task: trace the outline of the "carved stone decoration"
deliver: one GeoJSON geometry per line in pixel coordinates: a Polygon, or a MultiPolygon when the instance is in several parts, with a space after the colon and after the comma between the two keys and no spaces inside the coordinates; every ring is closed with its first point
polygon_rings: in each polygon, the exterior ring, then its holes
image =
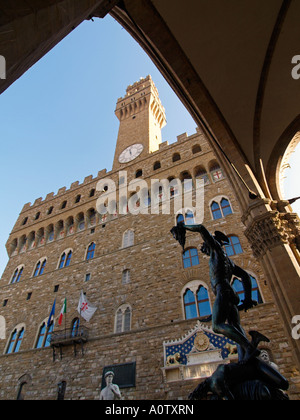
{"type": "Polygon", "coordinates": [[[271,211],[260,216],[256,217],[249,227],[245,230],[245,235],[248,239],[252,248],[255,258],[262,258],[267,251],[279,245],[289,243],[289,233],[288,222],[285,218],[285,214],[281,214],[276,211],[271,211]]]}
{"type": "MultiPolygon", "coordinates": [[[[230,351],[230,346],[234,346],[234,342],[219,334],[214,333],[211,327],[204,325],[197,321],[195,327],[182,337],[177,340],[166,341],[163,343],[164,351],[164,366],[162,370],[165,383],[183,380],[190,380],[198,378],[206,378],[213,374],[219,365],[230,363],[233,355],[229,355],[230,351]]],[[[237,360],[237,355],[234,355],[235,360],[237,360]]]]}
{"type": "Polygon", "coordinates": [[[167,358],[166,362],[166,366],[179,365],[181,364],[181,358],[180,353],[176,353],[173,355],[169,355],[167,358]]]}
{"type": "Polygon", "coordinates": [[[204,351],[208,349],[210,343],[209,338],[205,335],[203,331],[202,331],[198,333],[195,338],[194,343],[195,348],[199,351],[204,351]]]}
{"type": "Polygon", "coordinates": [[[299,252],[300,250],[300,221],[299,217],[297,213],[285,213],[284,218],[287,223],[287,227],[286,227],[289,237],[289,242],[292,246],[293,243],[297,248],[299,252]]]}

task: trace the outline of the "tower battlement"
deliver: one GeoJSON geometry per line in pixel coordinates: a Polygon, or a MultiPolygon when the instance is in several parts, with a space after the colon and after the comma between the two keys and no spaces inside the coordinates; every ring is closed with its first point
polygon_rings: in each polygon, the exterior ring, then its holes
{"type": "Polygon", "coordinates": [[[127,87],[125,96],[118,99],[116,107],[115,113],[119,121],[130,118],[135,118],[136,114],[150,107],[153,116],[161,129],[166,125],[166,119],[165,110],[160,100],[158,91],[150,75],[145,78],[142,78],[133,84],[127,87]]]}
{"type": "Polygon", "coordinates": [[[117,143],[115,153],[113,168],[121,168],[123,163],[128,163],[120,159],[122,152],[134,145],[138,145],[143,157],[159,149],[159,145],[162,141],[161,130],[166,124],[166,117],[165,110],[160,100],[158,91],[151,77],[152,76],[148,76],[127,87],[125,96],[118,99],[116,106],[115,113],[120,122],[117,143]]]}

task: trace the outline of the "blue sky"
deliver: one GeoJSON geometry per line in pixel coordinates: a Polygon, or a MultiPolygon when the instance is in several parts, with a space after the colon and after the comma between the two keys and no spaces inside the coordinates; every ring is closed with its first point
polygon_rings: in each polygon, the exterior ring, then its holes
{"type": "MultiPolygon", "coordinates": [[[[177,136],[185,132],[191,135],[197,130],[195,123],[154,65],[141,48],[122,27],[109,16],[104,19],[84,22],[0,96],[0,124],[1,128],[0,143],[0,191],[2,199],[0,210],[0,276],[8,260],[5,248],[5,244],[23,205],[51,192],[57,192],[60,187],[68,187],[76,181],[82,182],[87,175],[96,176],[100,169],[111,170],[119,123],[114,114],[115,106],[118,98],[124,95],[128,85],[150,74],[158,90],[167,115],[167,125],[162,132],[163,141],[175,142],[177,136]]],[[[299,179],[299,165],[292,165],[292,169],[287,171],[288,179],[299,179]],[[291,171],[298,170],[296,175],[291,171]]],[[[298,194],[286,187],[287,198],[298,194]]]]}
{"type": "Polygon", "coordinates": [[[104,169],[111,170],[118,131],[119,122],[114,113],[116,103],[118,98],[125,95],[127,86],[150,74],[159,92],[162,103],[166,109],[167,125],[162,131],[163,141],[175,142],[177,136],[185,132],[190,135],[196,132],[196,124],[149,58],[128,33],[109,15],[104,19],[84,22],[0,96],[0,124],[1,128],[0,155],[0,191],[2,199],[0,210],[0,276],[8,260],[5,248],[5,244],[23,205],[51,192],[57,192],[60,187],[68,187],[76,181],[82,182],[87,175],[96,176],[99,170],[104,169]]]}

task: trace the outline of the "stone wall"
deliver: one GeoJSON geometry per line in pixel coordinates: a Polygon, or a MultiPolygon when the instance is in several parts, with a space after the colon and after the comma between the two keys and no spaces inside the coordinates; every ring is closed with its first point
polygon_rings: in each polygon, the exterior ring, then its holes
{"type": "MultiPolygon", "coordinates": [[[[22,395],[27,399],[56,399],[59,381],[67,381],[65,399],[98,399],[103,368],[109,365],[136,362],[136,387],[123,389],[122,393],[125,399],[185,399],[195,386],[198,380],[164,383],[162,371],[164,366],[163,342],[177,339],[187,333],[198,320],[185,320],[182,293],[186,284],[194,279],[207,285],[211,307],[215,299],[209,285],[208,259],[200,253],[201,240],[198,234],[188,233],[186,247],[197,247],[199,255],[199,265],[183,269],[181,248],[169,232],[176,221],[176,215],[122,215],[102,218],[98,213],[91,223],[91,209],[96,210],[96,201],[99,196],[96,187],[99,180],[107,177],[118,181],[118,171],[107,172],[103,170],[95,177],[87,177],[82,184],[74,183],[69,189],[63,188],[32,204],[25,204],[7,242],[10,259],[0,281],[0,314],[5,320],[5,339],[0,339],[0,399],[16,399],[20,383],[26,379],[22,395]],[[73,346],[63,348],[61,360],[58,350],[54,362],[52,348],[35,349],[38,332],[43,321],[47,320],[54,300],[56,298],[55,330],[59,329],[57,320],[63,301],[67,297],[66,327],[70,328],[73,318],[78,317],[77,306],[81,289],[98,309],[89,323],[82,319],[82,324],[89,328],[89,340],[84,346],[84,355],[78,345],[75,358],[73,346]],[[123,303],[131,307],[131,331],[115,333],[116,312],[123,303]],[[19,353],[5,354],[12,331],[19,324],[26,325],[19,353]],[[73,251],[71,263],[68,267],[57,269],[62,252],[69,249],[73,251]],[[129,229],[134,230],[134,244],[126,248],[122,247],[123,233],[129,229]],[[33,277],[36,262],[47,257],[46,269],[42,275],[33,277]],[[10,284],[15,268],[24,265],[24,270],[20,282],[10,284]],[[96,245],[94,259],[86,260],[87,246],[93,241],[96,245]],[[123,285],[122,276],[123,270],[130,270],[130,282],[123,285]],[[54,239],[48,242],[49,225],[54,227],[54,239]],[[29,238],[38,238],[35,246],[29,247],[29,238]],[[74,223],[74,231],[68,232],[71,218],[74,223]],[[85,223],[81,231],[79,224],[83,214],[85,223]],[[59,226],[64,226],[64,234],[60,237],[59,226]],[[90,273],[90,280],[85,283],[85,275],[90,273]],[[62,210],[61,205],[65,200],[67,206],[62,210]],[[26,237],[25,248],[20,240],[26,237]],[[38,242],[43,233],[44,241],[38,242]],[[79,194],[80,201],[75,203],[79,194]]],[[[271,339],[268,349],[273,361],[290,381],[290,396],[298,400],[300,375],[295,366],[272,295],[258,261],[254,258],[246,238],[237,201],[225,177],[214,183],[210,171],[216,160],[202,132],[198,131],[190,137],[184,134],[173,144],[162,143],[158,151],[127,165],[128,181],[134,178],[137,169],[143,168],[143,177],[148,183],[154,178],[181,177],[184,171],[189,171],[194,180],[199,165],[207,170],[210,182],[205,186],[204,223],[209,231],[220,230],[228,235],[236,234],[239,238],[244,253],[231,257],[235,262],[247,270],[256,278],[263,303],[241,317],[246,330],[257,329],[271,339]],[[209,205],[217,197],[226,197],[230,202],[233,213],[219,220],[213,220],[209,205]],[[192,146],[200,144],[201,151],[193,154],[192,146]],[[181,159],[173,163],[173,153],[180,153],[181,159]],[[159,160],[162,167],[154,171],[153,166],[159,160]]]]}

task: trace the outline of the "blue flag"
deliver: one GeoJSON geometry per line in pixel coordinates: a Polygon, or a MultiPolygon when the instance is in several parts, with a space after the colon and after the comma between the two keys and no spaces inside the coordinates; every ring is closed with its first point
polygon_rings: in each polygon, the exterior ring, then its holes
{"type": "Polygon", "coordinates": [[[55,307],[56,299],[55,299],[51,310],[47,324],[48,329],[49,328],[54,320],[55,311],[55,307]]]}

